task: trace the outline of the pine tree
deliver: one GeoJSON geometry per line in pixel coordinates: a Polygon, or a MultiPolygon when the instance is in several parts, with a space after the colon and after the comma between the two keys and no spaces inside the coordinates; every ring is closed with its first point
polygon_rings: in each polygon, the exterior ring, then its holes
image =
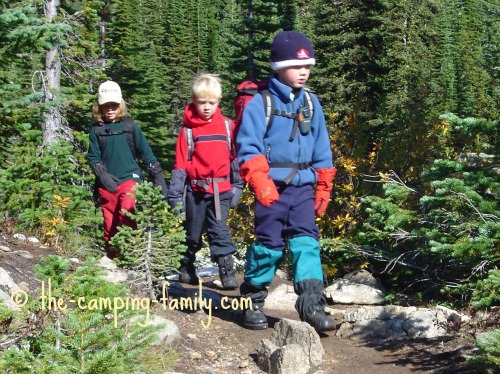
{"type": "Polygon", "coordinates": [[[180,264],[181,253],[185,251],[187,247],[183,244],[185,233],[180,220],[168,206],[158,188],[154,188],[150,182],[145,182],[135,187],[136,209],[135,213],[126,213],[137,223],[137,228],[133,229],[129,227],[120,227],[118,232],[112,239],[110,243],[120,249],[125,263],[144,276],[144,285],[151,298],[155,300],[154,285],[161,282],[164,277],[175,273],[180,264]]]}
{"type": "Polygon", "coordinates": [[[173,116],[172,122],[168,126],[176,133],[182,124],[185,106],[190,102],[192,83],[193,78],[197,75],[200,65],[198,56],[196,32],[197,28],[196,8],[196,2],[191,0],[173,0],[168,3],[165,29],[167,37],[166,46],[167,54],[165,55],[164,62],[169,72],[168,77],[168,91],[169,95],[167,105],[167,109],[173,116]]]}
{"type": "Polygon", "coordinates": [[[431,140],[433,128],[428,124],[435,122],[438,114],[432,111],[436,103],[433,99],[432,88],[429,83],[433,77],[433,71],[428,67],[432,65],[432,42],[434,35],[433,30],[436,10],[433,2],[402,3],[395,1],[386,3],[387,8],[383,14],[385,55],[379,59],[382,68],[387,72],[381,84],[384,94],[383,100],[377,114],[383,124],[379,129],[376,140],[379,145],[379,157],[381,161],[378,166],[382,170],[393,170],[402,178],[408,181],[417,177],[429,161],[435,150],[436,142],[431,140]]]}
{"type": "Polygon", "coordinates": [[[368,196],[362,199],[366,206],[366,219],[357,239],[373,248],[366,253],[386,259],[389,268],[397,274],[399,286],[403,284],[414,285],[415,289],[431,296],[438,290],[450,297],[457,295],[464,304],[473,297],[477,301],[487,302],[489,295],[495,295],[494,289],[498,289],[499,285],[491,286],[495,278],[486,279],[489,271],[496,269],[500,260],[498,249],[500,237],[500,223],[496,192],[500,186],[500,180],[495,167],[495,156],[498,152],[498,123],[472,118],[462,119],[452,114],[441,116],[449,129],[440,140],[452,155],[456,149],[466,148],[456,159],[438,159],[420,176],[424,182],[418,190],[406,184],[394,173],[381,174],[385,196],[368,196]]]}
{"type": "Polygon", "coordinates": [[[42,259],[36,266],[37,276],[43,281],[45,298],[40,298],[28,305],[30,309],[29,314],[43,320],[43,331],[36,331],[20,345],[14,345],[3,351],[0,357],[0,369],[4,372],[23,373],[126,373],[139,371],[142,367],[139,356],[149,349],[148,345],[158,339],[155,333],[161,326],[145,326],[145,313],[149,311],[149,304],[135,303],[125,307],[125,302],[133,297],[125,286],[112,283],[102,279],[104,271],[96,266],[97,259],[88,259],[85,264],[70,272],[69,261],[60,256],[49,256],[42,259]],[[48,299],[49,288],[52,299],[63,300],[63,305],[48,299]]]}

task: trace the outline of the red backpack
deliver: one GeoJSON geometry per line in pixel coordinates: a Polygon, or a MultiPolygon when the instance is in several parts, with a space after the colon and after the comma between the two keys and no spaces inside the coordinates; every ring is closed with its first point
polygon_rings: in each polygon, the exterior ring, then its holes
{"type": "Polygon", "coordinates": [[[267,91],[267,80],[262,80],[258,82],[254,82],[250,80],[245,80],[237,86],[237,96],[234,104],[235,116],[236,120],[235,121],[236,129],[238,129],[242,118],[243,110],[248,103],[253,97],[256,94],[263,91],[267,91]]]}

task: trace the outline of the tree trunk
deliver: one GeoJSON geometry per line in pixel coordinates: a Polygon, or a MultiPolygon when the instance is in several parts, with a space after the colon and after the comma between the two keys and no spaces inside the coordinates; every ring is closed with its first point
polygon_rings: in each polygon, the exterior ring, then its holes
{"type": "MultiPolygon", "coordinates": [[[[42,124],[43,136],[43,144],[44,146],[59,142],[61,139],[71,140],[72,136],[70,130],[67,126],[65,119],[62,117],[58,103],[56,102],[59,97],[60,93],[61,62],[59,54],[59,45],[54,45],[52,49],[46,52],[45,68],[44,101],[48,106],[43,115],[44,120],[42,124]]],[[[45,14],[47,23],[51,23],[57,14],[60,0],[45,0],[45,14]]]]}

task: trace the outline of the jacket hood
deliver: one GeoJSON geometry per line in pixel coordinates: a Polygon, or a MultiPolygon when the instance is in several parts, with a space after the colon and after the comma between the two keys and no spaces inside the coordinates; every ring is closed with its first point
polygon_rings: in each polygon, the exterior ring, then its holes
{"type": "Polygon", "coordinates": [[[194,104],[190,102],[187,106],[184,112],[183,122],[186,127],[193,128],[200,127],[208,124],[213,121],[224,120],[220,108],[217,108],[216,111],[210,120],[208,121],[199,117],[194,104]]]}

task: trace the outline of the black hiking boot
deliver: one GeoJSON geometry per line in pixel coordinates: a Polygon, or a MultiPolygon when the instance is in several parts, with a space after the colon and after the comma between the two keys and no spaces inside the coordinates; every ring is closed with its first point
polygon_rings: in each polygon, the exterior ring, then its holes
{"type": "Polygon", "coordinates": [[[196,274],[196,269],[194,264],[195,260],[195,252],[187,250],[184,254],[180,261],[179,276],[179,282],[194,285],[198,284],[198,278],[196,274]]]}
{"type": "Polygon", "coordinates": [[[268,322],[266,317],[263,311],[263,304],[259,303],[252,303],[252,308],[244,310],[243,319],[243,325],[247,328],[253,330],[262,330],[268,328],[268,322]]]}
{"type": "Polygon", "coordinates": [[[326,314],[323,306],[314,306],[310,312],[306,314],[305,318],[301,319],[311,325],[317,332],[329,331],[336,329],[333,320],[328,316],[326,314]]]}
{"type": "Polygon", "coordinates": [[[196,274],[196,271],[194,267],[185,266],[181,266],[179,269],[179,282],[193,285],[197,285],[198,283],[198,278],[196,274]]]}
{"type": "Polygon", "coordinates": [[[236,271],[234,268],[234,259],[231,253],[227,255],[222,256],[217,259],[219,270],[219,274],[223,289],[235,289],[238,287],[238,283],[235,277],[236,271]]]}

